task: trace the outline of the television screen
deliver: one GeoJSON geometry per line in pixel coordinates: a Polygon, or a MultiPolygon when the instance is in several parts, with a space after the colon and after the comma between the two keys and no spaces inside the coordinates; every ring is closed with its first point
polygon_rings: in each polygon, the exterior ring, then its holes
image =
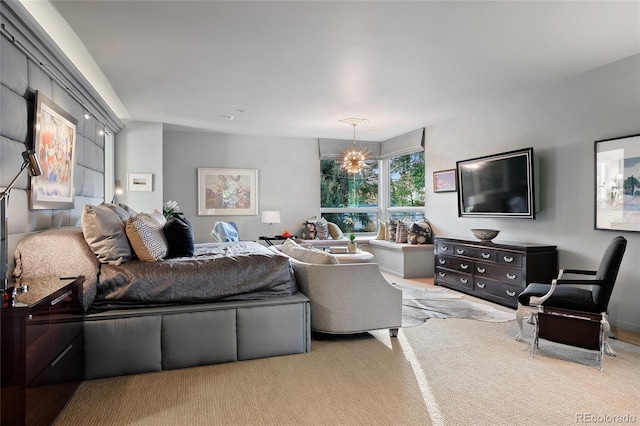
{"type": "Polygon", "coordinates": [[[535,219],[533,167],[533,147],[524,149],[457,162],[456,166],[458,183],[459,216],[512,217],[535,219]]]}

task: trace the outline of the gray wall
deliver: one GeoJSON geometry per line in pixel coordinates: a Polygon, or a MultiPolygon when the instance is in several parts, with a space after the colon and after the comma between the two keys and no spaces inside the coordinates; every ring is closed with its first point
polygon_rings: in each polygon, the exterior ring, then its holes
{"type": "Polygon", "coordinates": [[[455,167],[456,161],[531,146],[539,160],[541,208],[536,220],[458,218],[456,193],[434,193],[431,179],[427,179],[426,203],[427,216],[434,226],[436,234],[472,238],[470,228],[494,228],[502,230],[499,239],[558,245],[560,267],[596,269],[605,247],[613,237],[620,234],[628,238],[628,247],[610,305],[611,323],[640,333],[640,233],[594,230],[594,141],[640,133],[640,54],[625,59],[550,86],[494,103],[481,105],[454,120],[428,127],[426,135],[426,172],[428,177],[435,171],[455,167]]]}
{"type": "Polygon", "coordinates": [[[130,122],[115,137],[115,178],[121,181],[124,192],[116,197],[117,202],[125,203],[137,211],[151,212],[155,209],[162,212],[163,196],[163,127],[162,123],[138,122],[130,122]],[[128,173],[150,173],[152,177],[152,191],[127,191],[128,173]]]}
{"type": "Polygon", "coordinates": [[[273,232],[278,233],[286,227],[292,234],[298,234],[304,219],[319,214],[320,186],[318,148],[316,139],[302,139],[227,135],[197,132],[165,131],[163,156],[164,194],[163,200],[176,200],[193,225],[196,242],[212,241],[209,233],[217,220],[234,221],[238,225],[241,238],[254,240],[267,233],[267,225],[261,223],[261,211],[266,210],[280,210],[282,224],[273,225],[273,232]],[[197,216],[197,168],[235,168],[258,169],[259,216],[197,216]]]}

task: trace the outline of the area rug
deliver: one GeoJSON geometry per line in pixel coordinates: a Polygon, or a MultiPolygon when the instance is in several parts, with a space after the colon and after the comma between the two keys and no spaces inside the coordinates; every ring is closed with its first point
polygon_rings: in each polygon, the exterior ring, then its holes
{"type": "Polygon", "coordinates": [[[418,288],[394,283],[393,285],[403,291],[402,327],[410,327],[420,325],[430,318],[459,318],[477,320],[489,322],[504,322],[515,320],[515,311],[507,312],[499,310],[491,306],[471,301],[463,294],[450,291],[445,288],[418,288]]]}

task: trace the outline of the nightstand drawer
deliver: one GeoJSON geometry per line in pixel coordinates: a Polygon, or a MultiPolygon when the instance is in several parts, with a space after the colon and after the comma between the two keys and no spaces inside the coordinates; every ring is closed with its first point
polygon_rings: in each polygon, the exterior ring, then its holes
{"type": "Polygon", "coordinates": [[[83,323],[76,318],[75,320],[60,320],[49,322],[41,322],[38,320],[27,320],[26,331],[26,383],[28,383],[67,348],[83,331],[83,323]]]}

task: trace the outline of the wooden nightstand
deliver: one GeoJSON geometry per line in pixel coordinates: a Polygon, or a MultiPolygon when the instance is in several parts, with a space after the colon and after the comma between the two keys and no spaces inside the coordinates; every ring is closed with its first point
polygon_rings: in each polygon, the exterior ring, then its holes
{"type": "Polygon", "coordinates": [[[52,423],[84,377],[83,318],[81,299],[83,277],[65,279],[51,277],[18,281],[17,285],[28,285],[28,291],[16,294],[12,299],[6,300],[1,309],[1,414],[0,423],[10,425],[47,425],[52,423]]]}

